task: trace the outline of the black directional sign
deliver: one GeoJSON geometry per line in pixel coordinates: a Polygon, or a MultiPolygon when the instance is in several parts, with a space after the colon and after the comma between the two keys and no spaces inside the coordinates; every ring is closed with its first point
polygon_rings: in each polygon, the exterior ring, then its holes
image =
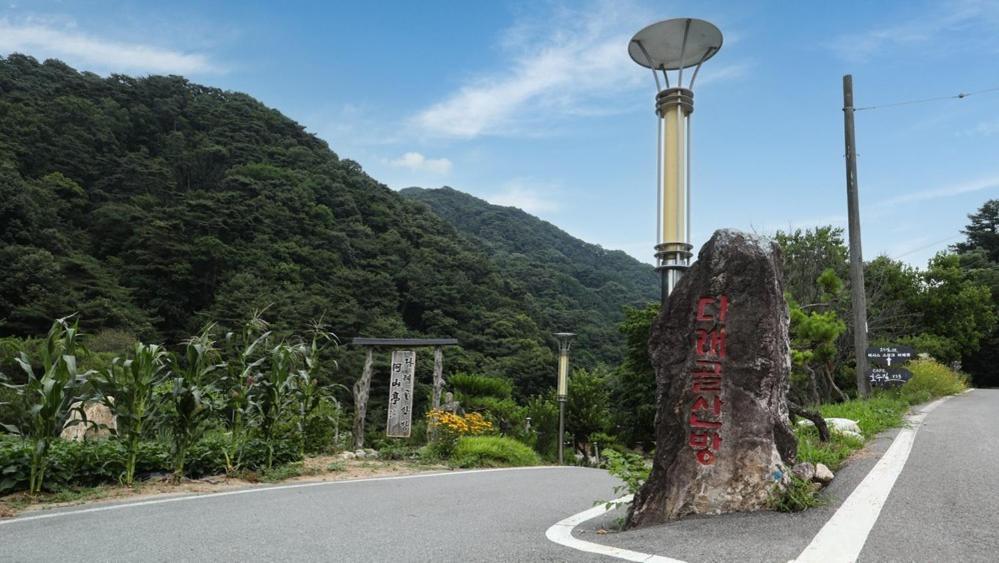
{"type": "Polygon", "coordinates": [[[867,348],[866,353],[867,358],[872,366],[888,368],[895,367],[900,367],[916,356],[915,350],[909,346],[884,346],[880,347],[871,347],[867,348]]]}
{"type": "Polygon", "coordinates": [[[912,373],[908,370],[904,368],[885,368],[875,367],[867,370],[866,375],[872,386],[877,387],[891,387],[903,385],[912,377],[912,373]]]}

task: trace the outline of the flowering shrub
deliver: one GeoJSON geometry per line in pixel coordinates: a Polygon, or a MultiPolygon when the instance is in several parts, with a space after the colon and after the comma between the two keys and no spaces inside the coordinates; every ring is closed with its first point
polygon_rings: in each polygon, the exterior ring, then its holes
{"type": "Polygon", "coordinates": [[[480,414],[474,412],[462,415],[438,409],[432,409],[427,414],[428,423],[431,429],[431,441],[429,445],[429,452],[437,458],[448,458],[453,453],[458,441],[462,436],[479,435],[492,431],[494,428],[491,422],[487,420],[480,414]]]}

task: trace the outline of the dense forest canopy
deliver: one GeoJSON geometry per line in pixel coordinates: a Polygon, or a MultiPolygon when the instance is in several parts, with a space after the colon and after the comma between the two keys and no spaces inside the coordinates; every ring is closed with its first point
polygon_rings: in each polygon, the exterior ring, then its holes
{"type": "Polygon", "coordinates": [[[652,267],[638,261],[621,251],[610,250],[576,239],[553,225],[516,208],[495,205],[448,187],[433,190],[410,188],[400,191],[405,197],[428,204],[432,210],[487,252],[506,277],[521,285],[539,304],[544,326],[560,326],[578,333],[575,356],[588,366],[594,359],[617,365],[623,358],[622,339],[617,325],[623,320],[625,307],[641,307],[659,298],[659,279],[652,267]]]}
{"type": "MultiPolygon", "coordinates": [[[[78,311],[82,327],[92,335],[111,330],[174,346],[210,320],[234,327],[261,308],[277,330],[300,330],[320,315],[339,336],[457,336],[463,350],[448,355],[448,369],[500,374],[512,378],[521,397],[550,388],[554,363],[552,331],[580,331],[577,359],[580,366],[621,360],[624,339],[616,330],[621,305],[655,297],[656,280],[651,268],[622,255],[585,244],[525,214],[483,206],[481,214],[495,217],[476,231],[456,219],[435,191],[403,197],[365,174],[356,162],[339,158],[326,144],[293,121],[244,94],[196,85],[178,76],[103,77],[77,71],[60,62],[14,54],[0,61],[0,242],[0,336],[43,335],[53,319],[78,311]]],[[[341,367],[348,379],[357,373],[356,358],[349,357],[341,367]]],[[[464,205],[484,203],[452,196],[464,205]]]]}

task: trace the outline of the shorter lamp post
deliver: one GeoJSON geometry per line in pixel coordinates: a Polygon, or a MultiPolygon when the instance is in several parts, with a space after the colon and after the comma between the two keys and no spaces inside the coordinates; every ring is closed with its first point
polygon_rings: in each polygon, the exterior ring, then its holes
{"type": "Polygon", "coordinates": [[[571,344],[571,339],[576,335],[573,333],[564,332],[554,334],[559,343],[559,354],[557,388],[557,399],[559,403],[558,459],[561,466],[563,463],[564,437],[565,429],[565,405],[567,400],[568,390],[569,360],[569,352],[571,344]]]}

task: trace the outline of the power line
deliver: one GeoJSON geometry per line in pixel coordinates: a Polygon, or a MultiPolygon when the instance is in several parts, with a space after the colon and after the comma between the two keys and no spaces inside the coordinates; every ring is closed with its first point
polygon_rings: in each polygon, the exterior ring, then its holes
{"type": "Polygon", "coordinates": [[[971,92],[962,92],[955,95],[941,96],[929,98],[904,101],[900,102],[862,107],[855,108],[854,111],[860,111],[896,107],[906,105],[918,104],[951,99],[963,99],[973,95],[999,92],[999,87],[990,88],[971,92]]]}
{"type": "Polygon", "coordinates": [[[928,244],[905,252],[896,256],[891,259],[897,260],[903,257],[935,246],[945,242],[948,242],[955,239],[960,238],[963,234],[956,234],[948,237],[928,244]]]}

